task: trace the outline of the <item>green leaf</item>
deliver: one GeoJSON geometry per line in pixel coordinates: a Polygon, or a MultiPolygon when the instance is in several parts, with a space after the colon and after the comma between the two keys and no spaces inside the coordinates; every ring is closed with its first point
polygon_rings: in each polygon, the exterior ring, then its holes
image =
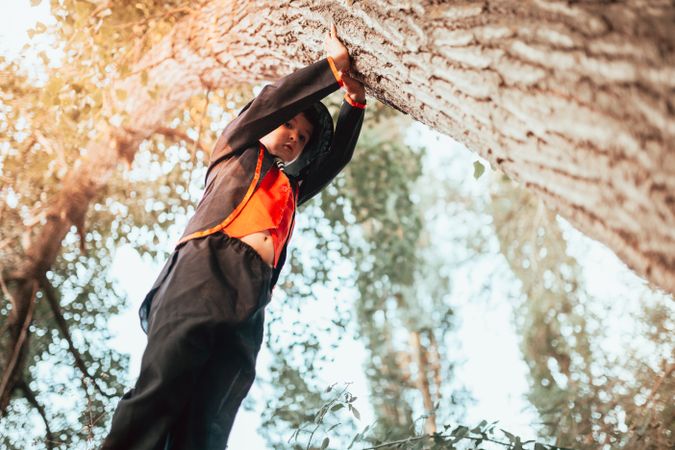
{"type": "Polygon", "coordinates": [[[348,447],[347,446],[348,450],[352,448],[352,447],[356,442],[358,440],[362,437],[362,433],[357,433],[353,438],[348,447]]]}
{"type": "Polygon", "coordinates": [[[337,411],[344,407],[345,406],[341,403],[338,403],[334,405],[330,408],[330,411],[337,411]]]}
{"type": "Polygon", "coordinates": [[[485,168],[482,163],[478,162],[480,161],[476,161],[473,163],[474,169],[474,179],[478,179],[484,173],[485,169],[485,168]]]}
{"type": "Polygon", "coordinates": [[[464,437],[468,432],[469,431],[468,427],[464,426],[458,426],[452,431],[451,436],[455,437],[458,436],[464,437]]]}
{"type": "Polygon", "coordinates": [[[44,99],[45,103],[57,103],[57,100],[64,83],[62,79],[57,77],[52,77],[47,83],[43,89],[44,99]]]}
{"type": "Polygon", "coordinates": [[[453,443],[455,443],[464,438],[469,432],[469,428],[465,426],[459,426],[453,430],[450,436],[454,438],[453,443]]]}
{"type": "Polygon", "coordinates": [[[482,420],[479,425],[478,425],[471,430],[472,432],[476,433],[480,433],[487,424],[487,421],[483,420],[482,420]]]}
{"type": "MultiPolygon", "coordinates": [[[[124,77],[128,76],[131,72],[129,65],[125,64],[121,64],[118,68],[118,69],[120,76],[124,78],[124,77]]],[[[146,82],[143,83],[143,87],[147,85],[147,80],[146,78],[146,82]]]]}
{"type": "Polygon", "coordinates": [[[328,437],[325,437],[321,445],[321,450],[326,449],[328,447],[330,440],[328,437]]]}
{"type": "Polygon", "coordinates": [[[48,66],[49,62],[49,59],[45,51],[42,51],[38,53],[39,58],[40,58],[45,66],[48,66]]]}
{"type": "Polygon", "coordinates": [[[350,405],[350,409],[355,417],[359,420],[360,420],[360,414],[358,410],[354,407],[350,405]]]}
{"type": "Polygon", "coordinates": [[[507,437],[512,444],[516,439],[516,436],[507,431],[503,429],[500,429],[507,437]]]}

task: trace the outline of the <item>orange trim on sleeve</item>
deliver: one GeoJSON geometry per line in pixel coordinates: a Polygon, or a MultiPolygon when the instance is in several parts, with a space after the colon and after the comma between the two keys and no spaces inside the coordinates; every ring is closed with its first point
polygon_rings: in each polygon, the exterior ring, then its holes
{"type": "Polygon", "coordinates": [[[344,83],[342,79],[341,73],[338,71],[334,61],[332,57],[328,56],[327,59],[334,76],[340,87],[344,86],[344,83]]]}
{"type": "Polygon", "coordinates": [[[243,199],[230,214],[230,215],[217,225],[211,228],[193,233],[181,239],[176,246],[177,246],[192,239],[203,237],[217,232],[223,229],[240,213],[255,189],[261,173],[264,151],[261,143],[254,176],[243,199]]]}
{"type": "Polygon", "coordinates": [[[350,97],[348,93],[346,93],[344,97],[345,101],[347,101],[351,106],[357,108],[364,109],[366,108],[366,104],[364,103],[360,103],[355,101],[350,97]]]}

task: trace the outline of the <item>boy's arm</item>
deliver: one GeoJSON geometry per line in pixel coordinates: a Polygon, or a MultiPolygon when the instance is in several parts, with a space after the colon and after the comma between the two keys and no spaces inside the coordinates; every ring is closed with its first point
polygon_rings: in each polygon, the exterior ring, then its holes
{"type": "Polygon", "coordinates": [[[307,175],[302,180],[299,188],[298,205],[302,204],[314,196],[330,182],[347,164],[351,160],[360,132],[364,116],[365,100],[361,102],[354,101],[347,93],[340,110],[332,143],[328,155],[311,164],[307,171],[307,175]]]}
{"type": "Polygon", "coordinates": [[[209,170],[221,160],[234,153],[239,152],[254,144],[262,137],[273,130],[281,124],[331,93],[339,89],[343,84],[341,75],[332,57],[328,57],[296,71],[270,85],[265,86],[257,97],[248,104],[233,121],[228,124],[218,139],[210,159],[209,170]]]}

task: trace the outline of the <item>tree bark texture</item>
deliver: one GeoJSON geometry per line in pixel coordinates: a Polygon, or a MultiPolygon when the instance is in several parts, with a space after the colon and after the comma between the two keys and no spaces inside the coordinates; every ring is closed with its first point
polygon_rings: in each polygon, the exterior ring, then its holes
{"type": "Polygon", "coordinates": [[[356,67],[363,75],[371,95],[404,111],[433,128],[455,138],[543,198],[546,203],[587,234],[604,243],[638,273],[665,290],[675,292],[675,33],[675,8],[671,2],[611,2],[501,1],[497,2],[385,2],[360,2],[333,12],[348,37],[356,58],[356,67]]]}
{"type": "Polygon", "coordinates": [[[483,1],[292,1],[282,7],[270,1],[211,0],[177,24],[172,32],[138,61],[133,74],[111,86],[107,109],[119,116],[100,125],[96,137],[86,144],[83,158],[73,168],[60,194],[52,202],[43,225],[32,229],[24,263],[6,275],[15,301],[25,305],[12,311],[8,326],[21,327],[26,317],[20,313],[35,297],[31,288],[52,265],[72,224],[83,230],[88,205],[122,159],[132,160],[139,144],[166,124],[167,119],[193,95],[237,82],[275,79],[321,57],[323,36],[331,20],[353,56],[353,71],[366,85],[369,94],[461,142],[537,194],[574,225],[605,244],[638,273],[665,290],[675,292],[675,50],[675,6],[669,1],[578,2],[533,0],[483,1]],[[121,88],[127,93],[125,102],[117,101],[112,93],[121,88]]]}
{"type": "MultiPolygon", "coordinates": [[[[273,79],[321,56],[322,34],[330,21],[335,21],[354,58],[354,68],[367,85],[370,94],[439,131],[451,136],[533,191],[578,228],[612,248],[635,271],[663,289],[675,293],[675,28],[675,6],[669,1],[586,2],[573,4],[560,1],[426,2],[388,1],[371,2],[296,1],[281,9],[271,2],[213,1],[179,27],[166,45],[145,59],[167,67],[150,76],[162,84],[179,82],[178,90],[201,86],[221,86],[233,81],[273,79]]],[[[168,110],[152,100],[142,107],[143,99],[134,88],[130,113],[145,111],[136,134],[148,133],[168,110]]]]}

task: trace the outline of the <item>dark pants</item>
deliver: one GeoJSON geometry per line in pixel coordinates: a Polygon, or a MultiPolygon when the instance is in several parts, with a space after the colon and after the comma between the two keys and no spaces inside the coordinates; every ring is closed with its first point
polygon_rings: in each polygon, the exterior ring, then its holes
{"type": "Polygon", "coordinates": [[[140,375],[135,386],[122,397],[114,414],[110,432],[103,444],[103,450],[165,450],[192,449],[197,450],[224,449],[237,411],[255,379],[255,362],[263,337],[264,308],[270,299],[270,281],[272,270],[252,248],[238,240],[219,233],[190,241],[173,253],[146,299],[140,316],[147,315],[148,341],[142,360],[140,375]]]}

